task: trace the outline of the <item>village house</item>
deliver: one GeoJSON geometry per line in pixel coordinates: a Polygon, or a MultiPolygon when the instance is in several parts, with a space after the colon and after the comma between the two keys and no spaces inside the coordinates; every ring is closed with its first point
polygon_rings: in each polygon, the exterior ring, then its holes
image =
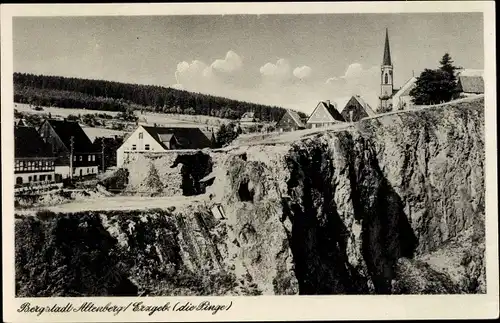
{"type": "Polygon", "coordinates": [[[102,153],[94,146],[89,138],[85,133],[78,123],[73,121],[48,119],[43,122],[38,131],[43,140],[50,146],[53,155],[57,157],[55,163],[55,173],[62,178],[68,178],[70,175],[78,177],[97,174],[99,162],[98,155],[102,153]]]}
{"type": "Polygon", "coordinates": [[[125,163],[125,155],[131,152],[163,152],[171,150],[186,149],[195,149],[212,148],[212,142],[199,128],[177,127],[164,127],[139,125],[124,141],[117,151],[117,166],[120,167],[125,163]]]}
{"type": "Polygon", "coordinates": [[[484,87],[483,70],[463,70],[458,74],[457,81],[458,89],[462,97],[472,96],[480,94],[484,94],[484,87]]]}
{"type": "Polygon", "coordinates": [[[345,101],[338,101],[337,106],[338,110],[342,116],[343,120],[347,122],[356,122],[362,119],[367,117],[377,115],[372,109],[369,104],[364,101],[360,95],[354,95],[348,99],[346,103],[344,104],[345,101]]]}
{"type": "Polygon", "coordinates": [[[276,129],[281,132],[286,131],[293,131],[303,129],[307,128],[306,127],[306,126],[297,112],[293,111],[294,110],[287,109],[281,118],[277,123],[276,125],[276,129]]]}
{"type": "Polygon", "coordinates": [[[402,110],[410,108],[414,105],[413,103],[413,99],[410,95],[410,91],[416,87],[416,83],[417,79],[416,77],[412,77],[395,93],[392,99],[393,110],[402,110]]]}
{"type": "Polygon", "coordinates": [[[239,120],[240,125],[245,126],[249,126],[258,124],[261,121],[257,118],[256,117],[254,112],[245,112],[239,120]]]}
{"type": "Polygon", "coordinates": [[[55,159],[50,148],[41,138],[35,128],[19,125],[14,128],[14,136],[15,140],[14,145],[15,155],[14,153],[15,163],[15,167],[14,172],[16,185],[30,184],[34,184],[46,182],[53,182],[55,179],[55,159]]]}
{"type": "Polygon", "coordinates": [[[311,114],[306,123],[307,128],[315,128],[327,126],[335,124],[342,122],[346,122],[342,116],[335,107],[329,100],[325,100],[327,101],[322,101],[318,103],[318,104],[311,114]]]}

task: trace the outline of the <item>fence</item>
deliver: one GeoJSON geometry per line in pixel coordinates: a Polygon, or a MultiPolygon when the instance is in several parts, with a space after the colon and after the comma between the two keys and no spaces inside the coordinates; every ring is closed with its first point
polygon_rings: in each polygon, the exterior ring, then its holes
{"type": "Polygon", "coordinates": [[[63,183],[47,182],[41,182],[37,183],[31,183],[27,185],[19,186],[14,188],[14,191],[15,195],[23,195],[38,194],[44,192],[50,191],[51,190],[60,189],[63,187],[63,183]]]}

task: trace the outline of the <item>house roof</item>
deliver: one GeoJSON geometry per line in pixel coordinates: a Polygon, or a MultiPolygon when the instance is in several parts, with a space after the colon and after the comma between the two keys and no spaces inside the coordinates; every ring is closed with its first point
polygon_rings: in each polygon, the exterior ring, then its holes
{"type": "Polygon", "coordinates": [[[71,144],[71,137],[73,137],[73,142],[74,152],[93,152],[97,151],[96,147],[92,143],[92,142],[81,127],[78,122],[74,121],[50,119],[46,120],[54,130],[63,142],[66,147],[70,150],[71,144]]]}
{"type": "Polygon", "coordinates": [[[416,77],[411,77],[410,79],[406,81],[402,87],[393,95],[396,96],[407,96],[413,87],[414,84],[416,83],[417,79],[416,77]]]}
{"type": "Polygon", "coordinates": [[[330,103],[330,101],[320,101],[309,117],[305,123],[309,123],[310,120],[320,106],[321,106],[325,107],[328,112],[332,117],[334,119],[343,122],[345,121],[341,114],[340,113],[333,104],[330,103]]]}
{"type": "Polygon", "coordinates": [[[355,96],[340,98],[336,99],[336,103],[337,109],[341,114],[347,105],[353,98],[359,103],[369,116],[373,116],[376,114],[372,109],[369,104],[364,101],[359,95],[353,95],[355,96]]]}
{"type": "Polygon", "coordinates": [[[352,96],[347,96],[349,97],[344,97],[336,98],[334,101],[335,108],[339,111],[338,112],[342,113],[342,112],[345,108],[348,102],[351,100],[352,96]]]}
{"type": "Polygon", "coordinates": [[[14,128],[15,146],[15,158],[45,157],[54,157],[50,148],[43,140],[40,136],[36,129],[32,127],[22,126],[17,126],[14,128]]]}
{"type": "Polygon", "coordinates": [[[25,119],[21,118],[21,120],[20,118],[17,124],[19,126],[23,126],[27,127],[31,126],[25,119]]]}
{"type": "Polygon", "coordinates": [[[465,93],[484,93],[484,81],[482,76],[466,76],[460,75],[458,78],[460,90],[465,93]]]}
{"type": "Polygon", "coordinates": [[[354,96],[354,97],[360,104],[369,116],[375,116],[376,114],[372,108],[371,108],[369,104],[364,101],[361,96],[357,95],[354,96]]]}
{"type": "Polygon", "coordinates": [[[164,149],[169,149],[163,142],[168,142],[173,136],[181,147],[185,149],[200,149],[207,148],[211,147],[212,143],[202,131],[198,128],[167,127],[141,126],[144,130],[148,132],[164,149]]]}
{"type": "Polygon", "coordinates": [[[245,112],[240,119],[240,121],[255,121],[255,116],[254,112],[245,112]]]}
{"type": "Polygon", "coordinates": [[[287,109],[287,112],[299,127],[303,127],[305,126],[301,118],[297,112],[289,109],[287,109]]]}

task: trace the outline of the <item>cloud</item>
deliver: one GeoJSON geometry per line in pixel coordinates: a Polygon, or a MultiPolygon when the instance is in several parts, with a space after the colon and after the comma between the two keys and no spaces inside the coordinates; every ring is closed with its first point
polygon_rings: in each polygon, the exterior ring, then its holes
{"type": "Polygon", "coordinates": [[[378,66],[366,67],[359,63],[349,64],[341,75],[335,75],[325,80],[318,80],[312,77],[313,71],[309,66],[304,65],[293,68],[288,60],[281,58],[273,62],[268,62],[259,68],[261,80],[252,80],[252,78],[244,68],[243,60],[238,54],[230,49],[223,59],[216,59],[211,64],[207,64],[201,60],[183,61],[178,64],[175,72],[176,82],[172,87],[187,90],[264,104],[296,109],[308,113],[312,112],[319,101],[329,99],[333,101],[339,98],[359,94],[375,109],[378,104],[378,98],[380,79],[380,70],[378,66]]]}
{"type": "Polygon", "coordinates": [[[243,64],[241,57],[236,53],[234,51],[230,50],[231,51],[228,51],[224,59],[217,59],[211,64],[211,68],[217,71],[223,72],[226,73],[231,73],[239,70],[242,68],[243,64]]]}
{"type": "Polygon", "coordinates": [[[175,77],[178,84],[187,87],[193,86],[199,82],[201,77],[208,77],[207,68],[209,67],[205,63],[199,60],[195,60],[190,63],[184,61],[177,64],[177,68],[175,73],[175,77]]]}
{"type": "Polygon", "coordinates": [[[280,82],[284,82],[290,79],[292,74],[291,67],[289,63],[286,59],[278,59],[277,63],[275,64],[269,62],[264,65],[260,68],[260,72],[266,81],[273,81],[278,83],[280,82]]]}
{"type": "Polygon", "coordinates": [[[295,68],[293,72],[294,76],[300,79],[306,79],[310,77],[312,73],[312,69],[308,66],[303,66],[295,68]]]}
{"type": "Polygon", "coordinates": [[[378,96],[380,80],[380,70],[378,66],[373,66],[369,68],[364,68],[362,64],[358,63],[352,63],[347,68],[344,74],[340,76],[335,76],[328,78],[325,82],[326,90],[332,98],[349,96],[357,94],[362,96],[374,109],[378,104],[378,96]]]}
{"type": "Polygon", "coordinates": [[[217,95],[221,95],[220,90],[224,89],[225,84],[235,81],[235,76],[243,70],[243,62],[241,57],[235,52],[231,50],[226,53],[226,54],[224,59],[216,59],[213,63],[209,65],[200,60],[194,60],[191,62],[183,61],[177,64],[177,68],[175,74],[175,78],[177,83],[171,86],[175,88],[204,93],[208,93],[217,95]]]}

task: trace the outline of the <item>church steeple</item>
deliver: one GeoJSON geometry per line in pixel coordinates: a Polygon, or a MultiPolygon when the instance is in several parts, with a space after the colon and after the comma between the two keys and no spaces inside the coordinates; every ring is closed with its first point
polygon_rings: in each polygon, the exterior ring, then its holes
{"type": "Polygon", "coordinates": [[[390,51],[389,41],[388,34],[388,29],[386,28],[385,46],[384,49],[383,64],[381,65],[392,66],[390,51]]]}
{"type": "Polygon", "coordinates": [[[386,27],[385,41],[384,48],[383,61],[381,67],[381,82],[380,105],[381,108],[387,108],[391,104],[391,100],[393,93],[393,67],[390,52],[389,39],[388,34],[388,30],[386,27]]]}

